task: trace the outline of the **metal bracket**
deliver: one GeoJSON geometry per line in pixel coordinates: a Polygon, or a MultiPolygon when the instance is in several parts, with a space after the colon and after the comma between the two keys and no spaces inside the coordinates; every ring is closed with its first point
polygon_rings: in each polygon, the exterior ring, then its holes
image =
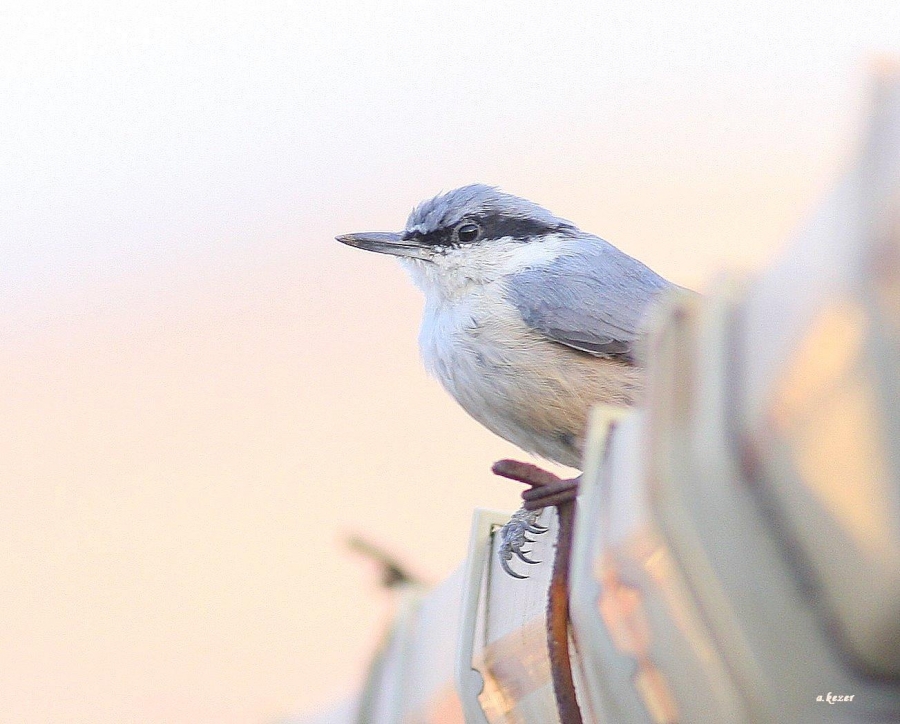
{"type": "Polygon", "coordinates": [[[581,661],[576,678],[584,695],[585,709],[592,715],[585,718],[600,717],[614,721],[641,721],[631,717],[632,710],[617,708],[618,701],[610,701],[598,679],[588,672],[601,672],[605,680],[629,684],[631,673],[631,661],[623,662],[621,671],[610,668],[617,660],[608,655],[609,647],[604,634],[605,629],[597,608],[597,601],[600,589],[594,577],[594,554],[600,527],[598,515],[603,506],[601,480],[612,427],[628,413],[626,409],[602,405],[593,407],[589,421],[583,472],[580,484],[572,548],[570,593],[570,618],[581,661]]]}
{"type": "Polygon", "coordinates": [[[510,514],[479,508],[474,513],[464,574],[462,602],[455,672],[456,684],[464,715],[466,724],[490,724],[478,698],[484,687],[484,675],[472,666],[482,581],[492,548],[491,542],[494,531],[509,520],[510,514]]]}

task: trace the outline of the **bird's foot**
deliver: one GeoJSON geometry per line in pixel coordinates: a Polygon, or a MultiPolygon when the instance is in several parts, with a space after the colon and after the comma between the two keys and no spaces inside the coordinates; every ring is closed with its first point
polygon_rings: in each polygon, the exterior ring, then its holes
{"type": "Polygon", "coordinates": [[[530,489],[524,491],[522,495],[524,502],[523,508],[515,513],[501,531],[500,562],[505,572],[516,578],[522,579],[528,577],[514,572],[509,565],[514,555],[527,564],[539,563],[528,558],[529,551],[524,549],[526,544],[534,542],[527,534],[538,534],[546,532],[547,528],[537,523],[539,513],[545,507],[558,505],[573,501],[577,495],[578,478],[565,480],[532,464],[507,459],[499,461],[492,466],[492,470],[495,474],[530,485],[530,489]]]}
{"type": "Polygon", "coordinates": [[[533,543],[535,539],[527,537],[529,533],[537,535],[547,532],[548,528],[537,523],[539,511],[529,511],[523,507],[514,513],[500,531],[501,541],[499,552],[501,566],[506,573],[515,578],[523,579],[528,577],[514,572],[509,564],[514,555],[520,560],[528,564],[536,564],[540,562],[527,557],[531,550],[525,550],[525,544],[533,543]]]}

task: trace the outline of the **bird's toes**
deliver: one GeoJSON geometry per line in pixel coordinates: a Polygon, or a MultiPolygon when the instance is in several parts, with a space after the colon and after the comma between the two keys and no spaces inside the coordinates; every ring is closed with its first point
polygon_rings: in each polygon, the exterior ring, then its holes
{"type": "Polygon", "coordinates": [[[501,542],[498,552],[501,566],[505,572],[514,577],[520,579],[528,577],[514,572],[508,564],[514,556],[525,563],[534,565],[540,562],[527,557],[531,551],[525,549],[526,544],[535,542],[533,538],[528,538],[527,533],[538,534],[545,532],[549,529],[537,524],[538,512],[523,509],[516,511],[500,532],[501,542]]]}

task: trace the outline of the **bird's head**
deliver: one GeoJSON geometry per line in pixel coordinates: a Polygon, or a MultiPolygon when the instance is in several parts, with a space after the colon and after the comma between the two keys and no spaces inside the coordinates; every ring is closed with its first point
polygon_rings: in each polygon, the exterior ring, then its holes
{"type": "Polygon", "coordinates": [[[537,204],[486,185],[473,184],[450,191],[420,203],[410,214],[403,232],[379,232],[357,233],[338,236],[337,241],[359,248],[392,255],[401,259],[410,270],[414,279],[426,293],[436,292],[450,297],[467,286],[487,283],[504,276],[553,259],[558,255],[564,242],[578,235],[578,229],[571,223],[554,215],[537,204]]]}

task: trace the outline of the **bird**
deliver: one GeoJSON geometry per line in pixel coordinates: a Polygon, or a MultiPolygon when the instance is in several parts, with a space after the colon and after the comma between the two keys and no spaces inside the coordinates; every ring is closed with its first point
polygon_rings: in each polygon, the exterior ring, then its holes
{"type": "Polygon", "coordinates": [[[624,407],[635,404],[642,390],[644,374],[638,350],[642,336],[642,321],[662,295],[679,287],[602,238],[587,232],[535,203],[488,185],[472,184],[437,195],[414,206],[402,231],[353,233],[335,237],[348,246],[398,257],[426,299],[419,337],[420,352],[427,369],[471,417],[496,434],[529,453],[572,468],[581,469],[590,407],[599,403],[624,407]]]}

